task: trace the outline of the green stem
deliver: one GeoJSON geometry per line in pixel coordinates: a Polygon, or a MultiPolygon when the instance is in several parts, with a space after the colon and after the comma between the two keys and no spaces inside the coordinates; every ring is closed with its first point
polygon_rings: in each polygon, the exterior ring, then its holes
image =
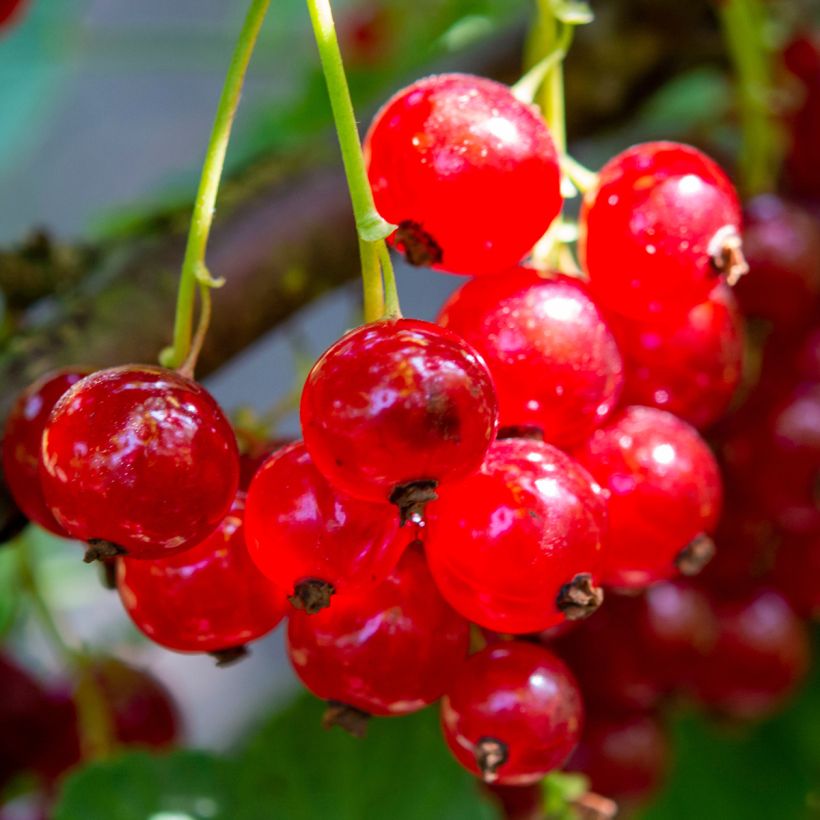
{"type": "Polygon", "coordinates": [[[359,245],[362,271],[363,291],[363,309],[365,322],[371,322],[376,321],[384,315],[385,309],[385,302],[384,287],[381,272],[381,268],[377,244],[366,241],[359,236],[359,245]]]}
{"type": "Polygon", "coordinates": [[[240,98],[245,76],[261,28],[271,0],[252,0],[226,76],[202,170],[198,192],[196,197],[179,285],[172,347],[163,351],[160,361],[167,367],[180,367],[187,358],[190,352],[197,284],[203,283],[213,287],[217,284],[210,279],[205,262],[206,249],[215,210],[216,200],[233,123],[240,98]]]}
{"type": "Polygon", "coordinates": [[[384,274],[385,302],[384,314],[385,318],[394,319],[402,318],[397,287],[392,261],[386,245],[383,241],[379,243],[378,250],[379,260],[384,274]]]}
{"type": "Polygon", "coordinates": [[[725,0],[719,4],[721,20],[726,46],[733,64],[738,85],[742,139],[739,160],[739,178],[744,194],[750,196],[774,190],[780,163],[780,141],[775,119],[771,110],[771,91],[773,87],[773,69],[771,51],[766,38],[766,12],[761,0],[725,0]]]}

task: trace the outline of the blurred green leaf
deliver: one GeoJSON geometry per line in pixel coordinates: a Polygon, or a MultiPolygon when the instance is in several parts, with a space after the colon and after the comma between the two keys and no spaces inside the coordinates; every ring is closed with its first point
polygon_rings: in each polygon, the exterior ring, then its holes
{"type": "Polygon", "coordinates": [[[19,577],[16,551],[13,542],[0,546],[0,641],[4,638],[15,622],[20,602],[19,577]]]}

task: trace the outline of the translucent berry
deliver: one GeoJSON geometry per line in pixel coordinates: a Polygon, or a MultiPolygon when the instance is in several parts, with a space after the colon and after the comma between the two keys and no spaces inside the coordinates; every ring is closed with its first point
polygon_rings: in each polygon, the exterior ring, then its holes
{"type": "Polygon", "coordinates": [[[740,245],[741,214],[737,196],[728,178],[712,160],[690,146],[669,142],[654,142],[637,145],[611,159],[600,173],[598,186],[585,197],[581,218],[579,249],[590,280],[590,292],[602,307],[627,315],[642,318],[668,310],[682,312],[705,300],[721,275],[733,283],[746,269],[740,245]]]}
{"type": "Polygon", "coordinates": [[[406,543],[397,537],[398,517],[394,508],[387,504],[372,504],[349,497],[329,483],[315,467],[303,444],[298,442],[279,450],[268,459],[253,479],[248,493],[245,524],[247,541],[252,559],[294,606],[312,613],[330,604],[330,596],[336,593],[347,596],[373,587],[383,581],[393,569],[406,543]]]}
{"type": "Polygon", "coordinates": [[[433,498],[436,485],[461,479],[478,469],[496,432],[497,402],[491,377],[481,357],[453,332],[423,321],[403,320],[372,323],[349,332],[320,357],[308,376],[301,399],[301,418],[305,444],[318,470],[338,488],[355,497],[382,502],[393,500],[405,514],[417,504],[433,498]]]}
{"type": "Polygon", "coordinates": [[[202,542],[180,554],[150,561],[125,558],[119,560],[117,585],[124,607],[138,628],[152,640],[170,649],[183,652],[208,652],[225,661],[234,659],[246,644],[270,632],[285,615],[285,603],[268,578],[261,573],[249,556],[244,534],[245,493],[239,492],[229,513],[216,530],[202,542]]]}
{"type": "MultiPolygon", "coordinates": [[[[391,575],[377,587],[358,596],[340,600],[328,609],[313,616],[301,612],[292,614],[288,624],[288,654],[292,665],[303,684],[318,697],[370,715],[387,716],[408,714],[419,710],[439,699],[451,683],[457,670],[467,657],[470,640],[469,623],[452,610],[437,591],[420,550],[412,548],[407,550],[391,575]]],[[[400,536],[406,545],[408,536],[404,532],[400,536]]]]}
{"type": "Polygon", "coordinates": [[[62,527],[58,524],[45,502],[39,476],[43,429],[55,404],[69,388],[88,374],[91,370],[83,368],[69,368],[44,375],[23,391],[9,413],[2,442],[3,472],[6,484],[17,504],[28,519],[59,536],[68,537],[62,527]]]}
{"type": "Polygon", "coordinates": [[[482,776],[485,781],[506,785],[523,785],[540,779],[564,762],[578,742],[583,718],[581,696],[569,671],[561,661],[547,650],[533,644],[510,642],[500,646],[489,647],[471,656],[462,667],[450,690],[442,701],[442,724],[446,742],[459,763],[472,773],[482,776]]]}
{"type": "Polygon", "coordinates": [[[678,570],[686,574],[695,574],[709,559],[714,551],[708,534],[713,532],[719,516],[722,494],[720,473],[712,453],[694,429],[670,413],[646,407],[628,407],[615,416],[573,454],[608,494],[609,534],[603,560],[602,578],[604,583],[618,588],[640,588],[656,581],[674,576],[678,570]]]}
{"type": "Polygon", "coordinates": [[[535,271],[522,268],[500,276],[474,279],[458,290],[443,307],[438,318],[440,324],[458,333],[482,355],[492,375],[498,396],[501,428],[534,428],[542,431],[546,441],[561,446],[577,444],[605,420],[616,404],[622,383],[622,362],[614,339],[596,307],[578,282],[562,276],[545,280],[535,271]]]}
{"type": "Polygon", "coordinates": [[[421,79],[396,94],[378,113],[363,144],[376,206],[382,217],[399,226],[390,241],[414,264],[432,266],[448,272],[474,275],[498,273],[517,264],[545,233],[561,209],[560,176],[555,145],[539,111],[517,100],[509,87],[480,77],[460,74],[445,74],[421,79]]]}
{"type": "Polygon", "coordinates": [[[201,386],[175,372],[158,367],[130,365],[97,372],[74,385],[56,405],[43,435],[40,475],[46,502],[59,524],[74,538],[91,542],[95,555],[121,551],[135,558],[158,558],[193,546],[212,533],[226,515],[234,499],[238,482],[238,453],[234,433],[216,402],[201,386]]]}
{"type": "Polygon", "coordinates": [[[439,500],[428,506],[425,543],[430,569],[445,598],[458,612],[479,625],[499,632],[520,634],[541,631],[569,619],[581,618],[595,610],[603,598],[597,585],[606,517],[600,491],[586,472],[565,454],[550,445],[535,440],[509,439],[494,443],[480,471],[462,482],[442,489],[439,500]]]}
{"type": "Polygon", "coordinates": [[[719,284],[706,300],[685,313],[636,320],[610,313],[607,318],[624,360],[624,403],[656,407],[673,413],[699,429],[707,428],[724,414],[740,382],[742,374],[743,342],[743,326],[731,289],[719,284]]]}

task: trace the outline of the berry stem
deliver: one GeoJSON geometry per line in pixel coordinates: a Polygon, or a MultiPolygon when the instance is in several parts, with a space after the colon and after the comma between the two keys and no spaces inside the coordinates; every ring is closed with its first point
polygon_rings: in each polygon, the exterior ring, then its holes
{"type": "Polygon", "coordinates": [[[306,0],[326,82],[360,241],[364,295],[364,312],[366,322],[400,316],[392,264],[384,240],[397,228],[381,217],[376,209],[366,169],[354,112],[329,0],[306,0]]]}
{"type": "Polygon", "coordinates": [[[192,217],[180,278],[172,346],[161,353],[160,360],[165,367],[180,368],[184,363],[191,372],[196,361],[187,361],[192,351],[193,314],[198,283],[200,285],[202,316],[197,334],[198,338],[204,338],[210,312],[206,304],[210,297],[208,290],[222,283],[211,278],[205,263],[206,249],[215,210],[216,200],[233,123],[240,98],[245,76],[261,27],[271,0],[252,0],[250,5],[225,80],[204,162],[192,217]]]}
{"type": "Polygon", "coordinates": [[[742,136],[738,172],[743,193],[748,197],[775,189],[780,162],[781,145],[775,119],[770,106],[773,83],[772,51],[767,38],[767,13],[761,0],[726,0],[718,4],[725,43],[734,67],[739,93],[741,129],[742,136]]]}

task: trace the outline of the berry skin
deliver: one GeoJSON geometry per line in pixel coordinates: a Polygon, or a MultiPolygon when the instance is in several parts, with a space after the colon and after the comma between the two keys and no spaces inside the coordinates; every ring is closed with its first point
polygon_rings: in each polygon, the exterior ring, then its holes
{"type": "Polygon", "coordinates": [[[808,667],[810,652],[809,638],[805,627],[782,596],[772,590],[758,589],[739,598],[726,600],[724,596],[718,596],[712,602],[718,621],[718,639],[690,670],[689,681],[693,693],[700,703],[729,716],[743,720],[756,720],[770,716],[782,706],[805,676],[808,667]]]}
{"type": "Polygon", "coordinates": [[[581,697],[576,684],[563,662],[542,647],[527,643],[510,642],[501,646],[489,647],[471,656],[462,667],[448,694],[442,699],[441,716],[445,740],[459,763],[474,774],[481,775],[485,781],[506,785],[524,785],[534,782],[562,765],[578,742],[583,716],[581,697]]]}
{"type": "Polygon", "coordinates": [[[330,604],[330,595],[337,593],[345,597],[371,588],[382,582],[393,569],[406,543],[397,537],[398,519],[395,509],[386,504],[372,504],[349,497],[328,483],[315,467],[302,442],[297,442],[274,453],[259,470],[251,483],[246,504],[245,532],[250,555],[258,567],[295,606],[312,613],[330,604]]]}
{"type": "Polygon", "coordinates": [[[678,569],[686,574],[695,574],[711,556],[713,550],[706,536],[714,530],[720,511],[722,495],[721,477],[715,460],[706,444],[692,427],[669,413],[651,408],[625,407],[573,454],[608,494],[609,530],[602,571],[603,583],[617,588],[636,589],[675,575],[678,569]]]}
{"type": "Polygon", "coordinates": [[[40,482],[39,471],[43,431],[55,404],[69,388],[92,371],[82,368],[68,368],[44,375],[21,393],[10,412],[5,429],[2,446],[3,472],[6,483],[16,503],[29,520],[59,536],[69,537],[46,506],[40,482]]]}
{"type": "Polygon", "coordinates": [[[459,334],[482,355],[492,375],[498,396],[501,428],[536,428],[542,430],[546,441],[559,446],[573,445],[580,442],[605,420],[616,405],[623,381],[621,358],[614,339],[596,307],[578,282],[562,276],[545,280],[534,270],[520,268],[502,276],[473,279],[452,295],[440,312],[437,322],[459,334]]]}
{"type": "Polygon", "coordinates": [[[425,546],[431,572],[445,598],[460,613],[480,626],[502,633],[524,634],[544,630],[570,619],[582,617],[595,610],[603,598],[596,587],[605,527],[605,511],[599,488],[582,468],[561,451],[540,441],[511,438],[494,443],[479,473],[453,486],[442,489],[439,500],[428,506],[425,546]]]}
{"type": "Polygon", "coordinates": [[[18,17],[22,12],[24,8],[27,4],[27,0],[0,0],[0,29],[5,29],[16,23],[18,17]]]}
{"type": "Polygon", "coordinates": [[[301,419],[305,444],[318,470],[335,486],[352,496],[378,502],[393,501],[405,509],[416,499],[414,490],[428,489],[427,501],[435,495],[430,491],[438,484],[460,480],[479,468],[497,429],[497,402],[492,379],[481,357],[453,332],[427,322],[405,319],[368,324],[349,332],[320,357],[308,375],[301,401],[301,419]]]}
{"type": "Polygon", "coordinates": [[[100,371],[75,384],[57,403],[43,433],[40,477],[46,502],[58,522],[71,536],[85,541],[100,540],[115,545],[131,557],[153,559],[193,547],[214,531],[229,510],[238,486],[238,451],[232,428],[214,400],[201,386],[175,372],[158,367],[129,365],[100,371]]]}
{"type": "Polygon", "coordinates": [[[136,626],[152,640],[170,649],[182,652],[208,652],[217,654],[238,649],[273,630],[285,615],[285,602],[278,597],[272,584],[257,568],[249,556],[244,533],[245,493],[239,492],[229,513],[216,530],[199,544],[179,554],[156,560],[119,559],[117,585],[123,605],[136,626]]]}
{"type": "MultiPolygon", "coordinates": [[[[420,550],[411,548],[406,551],[392,574],[376,588],[359,596],[340,600],[327,610],[312,616],[299,612],[292,614],[288,624],[288,654],[293,668],[304,685],[317,696],[377,716],[403,715],[417,711],[440,699],[469,653],[470,629],[468,622],[454,612],[438,593],[420,550]]],[[[407,533],[402,533],[403,544],[407,544],[407,533]]]]}
{"type": "Polygon", "coordinates": [[[739,240],[741,213],[736,193],[723,171],[710,159],[692,147],[672,142],[655,142],[636,145],[610,160],[600,173],[598,186],[586,196],[581,213],[579,251],[590,280],[590,294],[605,309],[642,319],[666,311],[685,311],[706,299],[722,273],[732,282],[745,271],[739,240]]]}
{"type": "Polygon", "coordinates": [[[561,209],[560,176],[555,145],[538,110],[517,100],[509,87],[483,78],[461,74],[444,74],[419,80],[396,94],[377,114],[363,145],[377,211],[388,221],[400,227],[389,240],[415,265],[428,265],[447,272],[474,275],[499,273],[517,264],[542,237],[561,209]]]}
{"type": "Polygon", "coordinates": [[[685,313],[639,321],[608,313],[607,319],[623,356],[625,384],[622,399],[623,403],[656,407],[671,412],[699,429],[706,429],[724,414],[739,384],[742,375],[743,327],[731,289],[722,284],[713,290],[708,299],[685,313]]]}

